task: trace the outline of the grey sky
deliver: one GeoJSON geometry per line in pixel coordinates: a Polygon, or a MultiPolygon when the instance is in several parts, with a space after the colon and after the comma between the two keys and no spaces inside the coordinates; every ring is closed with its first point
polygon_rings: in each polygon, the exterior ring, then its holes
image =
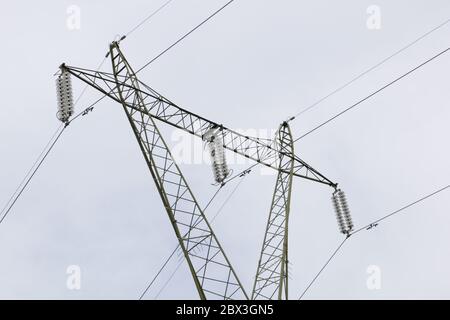
{"type": "MultiPolygon", "coordinates": [[[[277,129],[279,123],[450,17],[450,4],[447,0],[423,1],[272,1],[238,0],[218,16],[140,74],[140,79],[184,107],[231,128],[265,130],[277,129]],[[372,4],[381,7],[381,30],[368,30],[366,9],[372,4]]],[[[56,298],[60,299],[101,298],[136,299],[177,242],[129,125],[119,105],[106,99],[88,116],[70,126],[8,218],[0,226],[0,298],[56,298]],[[79,264],[82,271],[82,288],[78,292],[66,289],[66,267],[79,264]]],[[[357,228],[449,183],[449,79],[450,55],[443,56],[339,119],[295,144],[297,154],[331,179],[338,182],[346,192],[357,228]]],[[[0,109],[0,203],[4,204],[57,126],[54,75],[60,63],[96,69],[114,36],[125,33],[165,1],[47,1],[18,1],[3,3],[1,14],[3,76],[1,82],[2,101],[0,109]],[[77,5],[81,10],[81,30],[69,30],[66,25],[68,6],[77,5]]],[[[450,259],[448,255],[450,197],[447,191],[385,222],[372,231],[361,233],[351,239],[305,297],[319,299],[450,298],[450,259]],[[372,264],[382,268],[382,289],[367,290],[367,269],[372,264]]],[[[294,184],[290,232],[290,259],[292,263],[291,298],[297,298],[341,240],[332,209],[329,188],[298,179],[294,184]]],[[[246,178],[212,226],[249,293],[255,271],[275,179],[256,171],[246,178]]],[[[291,127],[296,137],[450,45],[449,24],[293,122],[291,127]]],[[[122,49],[136,70],[226,1],[176,0],[122,43],[122,49]]],[[[205,204],[215,191],[209,165],[181,165],[200,203],[205,204]]],[[[159,298],[198,298],[188,271],[184,264],[159,298]]],[[[229,184],[206,214],[212,217],[235,185],[229,184]]],[[[153,298],[176,265],[174,260],[146,298],[153,298]]],[[[77,107],[78,112],[100,95],[90,88],[77,107]]],[[[82,84],[74,79],[75,97],[81,92],[82,84]]],[[[170,144],[173,129],[163,129],[170,144]]],[[[236,172],[246,165],[232,165],[236,172]]],[[[110,71],[109,60],[103,70],[110,71]]]]}

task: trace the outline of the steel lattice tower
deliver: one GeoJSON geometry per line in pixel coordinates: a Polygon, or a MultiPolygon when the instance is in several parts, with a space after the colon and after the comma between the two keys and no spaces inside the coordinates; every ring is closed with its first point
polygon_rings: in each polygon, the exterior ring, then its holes
{"type": "Polygon", "coordinates": [[[278,171],[275,189],[251,297],[253,299],[288,299],[288,226],[293,177],[298,177],[330,186],[337,190],[337,184],[333,182],[295,155],[292,136],[288,123],[283,123],[278,130],[274,146],[258,138],[243,135],[180,107],[140,81],[120,49],[118,42],[112,42],[109,53],[113,72],[109,73],[69,66],[61,65],[62,74],[69,74],[81,80],[122,105],[160,196],[201,299],[245,299],[249,298],[229,260],[180,169],[174,160],[157,124],[161,122],[182,130],[203,139],[214,129],[217,145],[251,160],[278,171]]]}

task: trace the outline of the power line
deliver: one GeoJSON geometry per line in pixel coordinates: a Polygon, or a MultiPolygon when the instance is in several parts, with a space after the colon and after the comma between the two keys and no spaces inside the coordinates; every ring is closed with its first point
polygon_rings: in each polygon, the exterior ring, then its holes
{"type": "MultiPolygon", "coordinates": [[[[143,69],[147,67],[163,55],[174,47],[207,22],[224,9],[233,2],[236,0],[231,0],[212,14],[191,30],[155,57],[144,65],[144,66],[137,70],[136,74],[143,70],[143,69]]],[[[146,22],[148,21],[165,7],[174,0],[172,0],[167,2],[151,14],[139,24],[136,26],[129,32],[119,40],[119,42],[124,40],[127,36],[136,30],[146,22]]],[[[73,120],[78,117],[82,115],[86,111],[90,110],[91,105],[82,112],[76,116],[73,120]]],[[[108,94],[104,94],[96,103],[104,99],[108,94]]],[[[100,66],[104,63],[106,59],[109,55],[109,51],[105,57],[100,66]]],[[[87,89],[88,85],[83,89],[82,95],[86,89],[87,89]]],[[[112,88],[108,93],[114,92],[112,88]]]]}
{"type": "MultiPolygon", "coordinates": [[[[44,161],[57,142],[60,138],[62,134],[68,126],[70,124],[80,116],[84,114],[88,110],[89,110],[103,99],[105,96],[102,97],[90,105],[84,112],[80,112],[77,116],[70,120],[68,123],[60,125],[49,141],[44,148],[32,166],[26,174],[23,179],[9,199],[5,206],[2,210],[0,214],[1,218],[0,225],[6,217],[10,212],[15,204],[38,170],[42,165],[44,161]]],[[[79,100],[85,91],[83,91],[76,100],[75,105],[79,100]]]]}
{"type": "Polygon", "coordinates": [[[37,158],[24,177],[3,208],[0,213],[0,216],[3,216],[3,214],[15,197],[27,179],[44,154],[56,136],[62,128],[63,124],[61,124],[54,133],[49,140],[37,158]]]}
{"type": "Polygon", "coordinates": [[[145,295],[146,295],[148,291],[156,280],[167,265],[177,251],[180,247],[181,246],[177,245],[170,255],[165,261],[162,266],[158,271],[152,280],[146,288],[142,293],[139,298],[139,300],[142,300],[145,295]]]}
{"type": "Polygon", "coordinates": [[[173,0],[169,0],[167,1],[157,9],[150,14],[138,24],[128,32],[125,35],[125,37],[127,37],[131,34],[133,33],[152,18],[158,13],[172,2],[173,2],[173,0]]]}
{"type": "Polygon", "coordinates": [[[136,74],[143,70],[143,69],[147,67],[159,58],[170,50],[177,45],[194,32],[219,13],[236,0],[231,0],[210,15],[204,20],[199,24],[197,25],[187,33],[180,38],[175,42],[159,54],[144,65],[139,69],[137,70],[136,74]]]}
{"type": "MultiPolygon", "coordinates": [[[[139,299],[141,301],[159,276],[163,270],[168,264],[169,262],[180,247],[179,243],[165,261],[152,280],[141,295],[139,299]]],[[[212,224],[217,217],[222,211],[225,206],[230,200],[241,184],[244,179],[241,179],[223,203],[211,220],[212,224]]],[[[156,297],[158,297],[173,277],[181,265],[184,260],[181,260],[171,275],[162,287],[158,293],[156,297]]],[[[208,208],[221,189],[226,185],[221,185],[217,190],[207,204],[203,210],[204,212],[208,208]]],[[[244,176],[241,175],[241,177],[246,177],[244,176]]],[[[227,183],[231,181],[230,179],[227,183]]],[[[196,226],[194,222],[194,227],[196,226]]]]}
{"type": "MultiPolygon", "coordinates": [[[[85,111],[81,112],[66,124],[61,124],[57,129],[43,149],[35,161],[32,166],[26,174],[23,179],[9,199],[5,206],[2,210],[0,214],[0,223],[2,223],[20,197],[23,192],[54,146],[68,125],[71,123],[89,109],[103,99],[101,98],[89,106],[85,111]]],[[[86,85],[82,91],[75,100],[74,105],[75,107],[77,105],[82,97],[85,93],[87,89],[88,85],[86,85]]],[[[99,70],[105,62],[106,58],[104,58],[96,70],[99,70]]]]}
{"type": "MultiPolygon", "coordinates": [[[[219,13],[233,2],[236,0],[231,0],[217,10],[183,36],[147,63],[136,72],[134,73],[136,74],[151,64],[182,41],[219,13]]],[[[133,28],[120,39],[121,42],[128,36],[134,32],[145,23],[147,22],[168,5],[174,0],[169,0],[160,7],[153,12],[137,25],[133,28]]],[[[110,53],[108,52],[97,69],[97,72],[101,68],[110,53]]],[[[75,105],[84,93],[89,85],[86,85],[82,91],[82,92],[76,101],[75,105]]],[[[91,108],[91,105],[73,119],[72,120],[78,117],[91,108]]],[[[105,94],[94,103],[95,104],[104,99],[107,95],[105,94]]],[[[109,93],[110,93],[114,90],[110,90],[109,93]]]]}
{"type": "MultiPolygon", "coordinates": [[[[87,89],[89,86],[90,85],[86,84],[79,95],[75,101],[74,106],[75,107],[78,103],[87,90],[87,89]]],[[[102,60],[100,64],[98,66],[96,70],[97,71],[99,71],[101,69],[107,58],[106,55],[102,60]]]]}
{"type": "MultiPolygon", "coordinates": [[[[183,36],[166,49],[159,54],[151,60],[138,70],[135,74],[141,71],[159,58],[174,47],[181,42],[190,35],[215,16],[233,2],[235,0],[231,0],[224,5],[183,36]]],[[[124,36],[119,40],[121,41],[135,31],[169,4],[174,0],[169,0],[160,7],[132,29],[124,36]]],[[[178,249],[179,245],[178,245],[165,262],[161,268],[147,287],[141,295],[139,299],[141,300],[145,295],[151,286],[162,271],[178,249]]],[[[96,101],[81,112],[72,119],[71,122],[83,115],[87,112],[92,110],[92,107],[103,99],[108,95],[104,95],[96,101]]],[[[209,206],[214,199],[222,188],[221,186],[213,196],[206,206],[205,209],[209,206]]],[[[108,55],[106,55],[99,68],[101,67],[108,55]]],[[[86,91],[87,86],[83,89],[82,94],[86,91]]]]}
{"type": "Polygon", "coordinates": [[[322,127],[349,111],[358,106],[362,103],[394,84],[406,77],[435,59],[446,53],[450,51],[450,47],[449,47],[419,65],[392,81],[360,100],[354,104],[335,115],[329,119],[310,130],[305,133],[293,141],[296,142],[312,133],[318,129],[322,127]]]}
{"type": "Polygon", "coordinates": [[[237,190],[241,184],[244,180],[245,179],[241,179],[229,195],[218,210],[211,220],[211,223],[213,223],[218,216],[222,211],[226,205],[230,200],[237,190]]]}
{"type": "MultiPolygon", "coordinates": [[[[44,161],[69,124],[70,124],[81,116],[92,110],[94,106],[107,96],[103,96],[94,102],[88,107],[78,114],[67,123],[65,124],[61,124],[46,145],[32,166],[26,174],[23,179],[9,199],[5,206],[2,210],[0,214],[0,225],[6,217],[10,212],[14,206],[17,201],[20,197],[38,170],[42,165],[44,161]]],[[[75,101],[74,106],[76,106],[82,97],[86,93],[87,85],[82,91],[75,101]]],[[[99,70],[105,61],[105,58],[99,65],[97,70],[99,70]]]]}
{"type": "MultiPolygon", "coordinates": [[[[166,2],[146,17],[138,24],[125,34],[119,41],[122,41],[137,30],[144,24],[149,21],[157,14],[174,0],[169,0],[166,2]]],[[[74,121],[74,120],[90,111],[92,111],[92,107],[105,98],[108,95],[103,95],[97,100],[82,111],[72,118],[70,122],[74,121]]],[[[85,93],[89,86],[87,83],[73,105],[76,106],[80,99],[85,93]]],[[[96,71],[100,70],[109,55],[109,50],[97,68],[96,71]]],[[[110,93],[114,90],[112,90],[108,93],[110,93]]]]}
{"type": "Polygon", "coordinates": [[[227,180],[226,179],[226,183],[228,183],[240,177],[242,177],[250,173],[254,167],[255,167],[261,163],[254,163],[254,164],[250,166],[244,170],[233,176],[227,180]]]}
{"type": "Polygon", "coordinates": [[[155,297],[155,301],[157,299],[167,286],[175,275],[176,273],[183,263],[183,259],[181,259],[174,270],[166,281],[161,288],[155,297]]]}
{"type": "Polygon", "coordinates": [[[408,49],[428,36],[434,32],[440,29],[449,23],[450,19],[449,19],[444,22],[425,33],[416,39],[379,62],[358,75],[349,81],[338,87],[337,88],[310,105],[306,107],[294,116],[287,121],[292,121],[302,114],[310,110],[329,98],[335,94],[339,92],[355,82],[364,76],[387,62],[404,51],[408,49]]]}
{"type": "Polygon", "coordinates": [[[68,126],[64,126],[62,129],[51,144],[47,151],[44,154],[42,158],[34,169],[31,174],[26,180],[25,185],[24,183],[22,187],[20,187],[20,191],[15,195],[14,199],[11,203],[6,211],[0,219],[0,224],[2,223],[13,207],[22,194],[25,189],[32,179],[42,164],[61,136],[67,127],[68,126]]]}
{"type": "Polygon", "coordinates": [[[320,275],[332,260],[340,250],[348,239],[348,237],[346,237],[340,244],[330,257],[322,267],[320,270],[309,284],[305,290],[304,290],[299,299],[300,301],[306,293],[318,278],[320,275]]]}
{"type": "MultiPolygon", "coordinates": [[[[225,206],[230,200],[237,190],[242,182],[245,180],[241,179],[237,185],[235,187],[216,213],[211,220],[212,224],[218,216],[222,211],[225,206]]],[[[164,284],[158,293],[155,297],[156,300],[169,283],[176,273],[182,264],[184,260],[182,259],[181,259],[178,264],[177,266],[170,276],[164,284]]]]}
{"type": "Polygon", "coordinates": [[[76,120],[80,117],[86,115],[87,113],[92,111],[95,105],[96,105],[100,102],[105,98],[108,96],[104,95],[103,95],[92,103],[86,108],[84,109],[72,118],[69,122],[69,124],[76,120]]]}
{"type": "Polygon", "coordinates": [[[303,292],[299,299],[300,301],[303,297],[315,282],[321,274],[341,249],[346,241],[353,235],[360,232],[364,230],[369,230],[380,222],[407,209],[417,204],[438,194],[450,188],[450,185],[448,185],[435,191],[415,201],[410,203],[399,209],[391,213],[386,215],[363,227],[354,231],[347,236],[341,243],[322,267],[303,292]]]}
{"type": "MultiPolygon", "coordinates": [[[[172,0],[168,0],[163,4],[144,18],[143,20],[136,25],[129,31],[122,36],[118,35],[116,35],[117,42],[121,42],[127,38],[138,29],[143,25],[150,20],[172,2],[174,1],[172,0]]],[[[105,56],[106,58],[110,55],[108,51],[105,56]]]]}
{"type": "MultiPolygon", "coordinates": [[[[45,160],[69,124],[93,109],[94,106],[106,97],[106,94],[97,100],[88,107],[78,114],[68,122],[66,124],[59,133],[51,144],[47,151],[44,153],[45,150],[48,146],[48,144],[30,170],[34,169],[29,177],[23,180],[10,199],[2,212],[7,208],[6,213],[1,217],[0,224],[2,223],[11,210],[12,208],[45,160]],[[43,154],[42,160],[38,161],[43,154]]],[[[136,72],[137,73],[142,70],[182,41],[225,8],[235,0],[231,0],[186,34],[136,72]]],[[[170,3],[174,0],[169,0],[132,29],[118,41],[124,40],[128,36],[135,31],[170,3]]],[[[79,96],[74,103],[75,106],[87,90],[88,85],[86,85],[79,96]]],[[[206,206],[205,210],[217,195],[221,188],[220,187],[206,206]]],[[[97,72],[105,62],[108,55],[106,55],[97,69],[97,72]]],[[[168,260],[173,256],[176,251],[175,249],[168,260]]],[[[146,292],[148,289],[142,294],[141,298],[146,292]]],[[[150,285],[151,285],[158,275],[157,275],[150,285]]],[[[28,176],[30,171],[25,175],[28,176]]],[[[161,272],[165,265],[162,266],[161,272]]],[[[58,132],[61,128],[58,128],[58,132]]]]}
{"type": "Polygon", "coordinates": [[[450,185],[448,185],[423,197],[399,209],[383,217],[376,220],[371,223],[352,232],[351,235],[353,235],[360,232],[364,230],[371,230],[367,228],[371,228],[373,227],[382,221],[407,209],[421,202],[438,194],[444,191],[449,188],[450,188],[450,185]]]}
{"type": "MultiPolygon", "coordinates": [[[[147,22],[163,9],[172,2],[175,0],[169,0],[157,9],[150,14],[143,20],[123,36],[120,38],[119,42],[123,41],[126,38],[133,33],[144,24],[147,22]]],[[[82,111],[73,118],[72,118],[70,122],[74,121],[76,119],[81,116],[86,114],[88,112],[92,111],[92,107],[108,96],[105,94],[96,101],[82,111]]],[[[82,90],[82,91],[76,100],[74,104],[76,106],[80,99],[85,93],[89,86],[87,83],[82,90]]],[[[109,50],[97,68],[96,71],[99,71],[105,62],[109,55],[109,50]]],[[[113,90],[110,90],[109,93],[113,92],[113,90]]]]}
{"type": "MultiPolygon", "coordinates": [[[[172,258],[177,251],[180,247],[180,244],[177,244],[177,245],[170,255],[165,261],[152,280],[143,292],[138,300],[142,300],[143,298],[156,280],[172,258]]],[[[213,201],[217,196],[222,189],[223,185],[219,187],[210,199],[202,211],[206,211],[213,201]]],[[[194,227],[195,227],[198,220],[198,218],[194,223],[194,227]]],[[[177,270],[179,267],[178,265],[177,270]]]]}
{"type": "MultiPolygon", "coordinates": [[[[345,113],[351,110],[372,97],[401,80],[430,62],[437,58],[446,53],[450,50],[450,47],[449,47],[414,68],[392,81],[377,90],[354,104],[335,115],[329,119],[310,130],[305,133],[293,141],[296,142],[300,140],[322,127],[331,122],[345,113]]],[[[447,21],[434,29],[415,41],[416,42],[423,38],[427,35],[448,23],[450,20],[447,21]]],[[[247,170],[251,169],[260,164],[261,163],[255,163],[255,164],[247,168],[247,170]]],[[[232,180],[238,176],[235,176],[229,180],[232,180]]],[[[409,46],[413,45],[415,43],[411,43],[409,46]]]]}

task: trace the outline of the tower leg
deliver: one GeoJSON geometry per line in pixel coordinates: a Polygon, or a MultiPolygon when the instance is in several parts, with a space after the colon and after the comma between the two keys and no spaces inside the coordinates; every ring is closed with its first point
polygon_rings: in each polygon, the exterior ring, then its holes
{"type": "Polygon", "coordinates": [[[279,158],[280,166],[283,170],[278,172],[275,188],[261,252],[252,293],[252,299],[288,299],[288,228],[294,161],[292,160],[294,153],[293,141],[291,132],[287,123],[283,123],[277,133],[277,138],[280,154],[279,158]]]}
{"type": "Polygon", "coordinates": [[[117,43],[113,43],[110,48],[110,53],[118,93],[124,109],[159,193],[191,273],[200,298],[205,299],[247,299],[247,296],[232,266],[190,188],[180,169],[173,159],[169,149],[155,123],[153,117],[149,115],[147,108],[139,87],[139,82],[135,74],[118,47],[117,43]]]}

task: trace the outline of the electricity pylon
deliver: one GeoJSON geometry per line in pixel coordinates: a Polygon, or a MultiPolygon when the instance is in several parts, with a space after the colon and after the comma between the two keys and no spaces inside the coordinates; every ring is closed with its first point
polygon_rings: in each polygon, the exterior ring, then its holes
{"type": "Polygon", "coordinates": [[[330,186],[336,189],[337,185],[294,154],[292,137],[287,123],[282,124],[278,133],[277,143],[275,147],[257,138],[243,135],[224,126],[181,108],[139,80],[121,51],[118,42],[112,42],[109,53],[112,64],[113,74],[65,65],[61,65],[62,73],[69,73],[122,105],[157,188],[188,265],[200,298],[249,299],[232,266],[180,169],[174,160],[156,124],[156,120],[185,131],[204,140],[211,130],[215,130],[215,138],[220,139],[224,148],[278,171],[278,176],[253,292],[253,298],[272,298],[275,294],[265,294],[266,290],[273,290],[279,299],[288,299],[287,240],[291,187],[293,177],[298,177],[330,186]]]}

